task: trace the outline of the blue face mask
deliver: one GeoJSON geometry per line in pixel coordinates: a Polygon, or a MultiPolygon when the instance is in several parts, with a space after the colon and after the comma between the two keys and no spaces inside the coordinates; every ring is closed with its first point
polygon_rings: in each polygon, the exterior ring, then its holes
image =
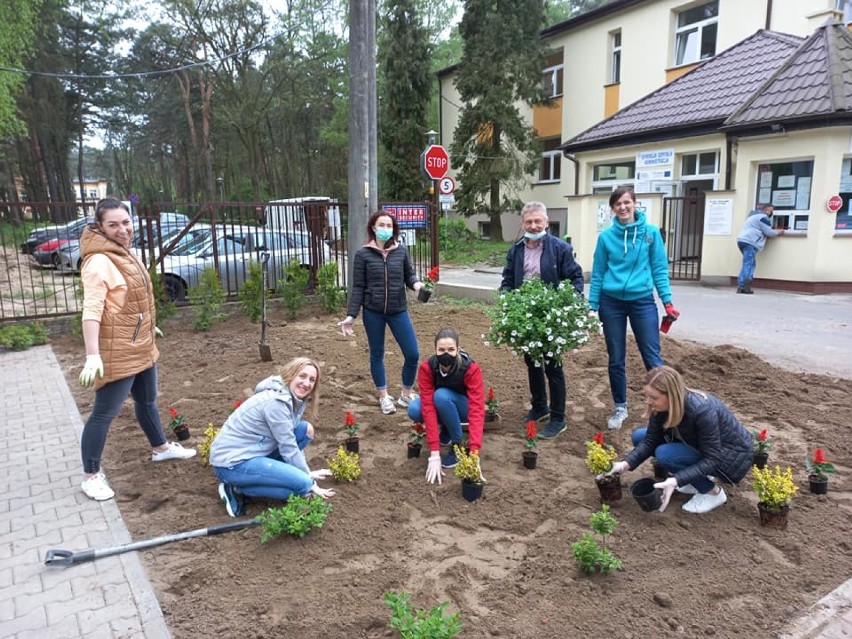
{"type": "Polygon", "coordinates": [[[525,232],[523,236],[527,239],[534,240],[539,240],[543,238],[546,234],[546,231],[542,231],[540,233],[534,234],[529,232],[525,232]]]}
{"type": "Polygon", "coordinates": [[[386,242],[393,237],[393,233],[392,229],[379,228],[375,230],[376,238],[381,242],[386,242]]]}

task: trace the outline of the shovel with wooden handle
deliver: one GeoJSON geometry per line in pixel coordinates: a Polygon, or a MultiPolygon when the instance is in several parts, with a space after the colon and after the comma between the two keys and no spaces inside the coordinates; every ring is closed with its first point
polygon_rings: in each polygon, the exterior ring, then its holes
{"type": "Polygon", "coordinates": [[[261,521],[251,519],[210,526],[204,528],[173,534],[164,535],[154,538],[101,549],[92,549],[76,552],[59,549],[51,549],[46,552],[45,565],[55,567],[63,567],[95,560],[101,558],[124,553],[162,545],[177,541],[194,538],[211,536],[233,531],[259,526],[261,521]]]}
{"type": "Polygon", "coordinates": [[[272,356],[270,347],[267,343],[266,333],[267,329],[267,304],[266,302],[268,294],[268,263],[270,258],[270,254],[267,250],[261,253],[262,269],[262,308],[261,337],[259,347],[261,361],[268,362],[272,361],[272,356]]]}

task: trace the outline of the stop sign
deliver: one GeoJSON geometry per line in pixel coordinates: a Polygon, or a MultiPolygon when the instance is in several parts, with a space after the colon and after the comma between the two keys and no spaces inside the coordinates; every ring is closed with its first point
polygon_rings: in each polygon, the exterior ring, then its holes
{"type": "Polygon", "coordinates": [[[839,195],[833,195],[828,198],[827,203],[827,208],[829,212],[835,213],[839,211],[843,206],[843,198],[839,195]]]}
{"type": "Polygon", "coordinates": [[[421,156],[421,167],[425,175],[432,180],[440,180],[446,175],[449,169],[449,156],[445,148],[440,145],[429,145],[421,156]]]}

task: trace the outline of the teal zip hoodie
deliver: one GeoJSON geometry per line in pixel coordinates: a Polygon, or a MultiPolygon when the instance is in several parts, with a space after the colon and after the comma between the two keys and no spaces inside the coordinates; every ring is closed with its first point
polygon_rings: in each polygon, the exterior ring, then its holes
{"type": "Polygon", "coordinates": [[[663,304],[670,303],[672,298],[670,287],[667,256],[659,229],[655,226],[646,222],[644,213],[636,211],[634,223],[624,225],[614,216],[611,226],[600,233],[594,254],[589,293],[589,305],[592,310],[598,311],[601,293],[623,301],[631,301],[652,295],[655,287],[663,304]]]}

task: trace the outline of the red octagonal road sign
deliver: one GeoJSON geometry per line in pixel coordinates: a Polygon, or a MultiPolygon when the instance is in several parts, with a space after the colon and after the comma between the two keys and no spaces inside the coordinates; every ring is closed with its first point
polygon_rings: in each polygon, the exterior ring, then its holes
{"type": "Polygon", "coordinates": [[[450,164],[449,161],[449,156],[445,148],[440,145],[430,145],[421,155],[421,167],[425,175],[432,180],[440,180],[448,173],[450,164]]]}
{"type": "Polygon", "coordinates": [[[827,208],[829,212],[834,213],[838,212],[843,206],[843,198],[839,195],[836,194],[829,197],[827,201],[827,208]]]}

